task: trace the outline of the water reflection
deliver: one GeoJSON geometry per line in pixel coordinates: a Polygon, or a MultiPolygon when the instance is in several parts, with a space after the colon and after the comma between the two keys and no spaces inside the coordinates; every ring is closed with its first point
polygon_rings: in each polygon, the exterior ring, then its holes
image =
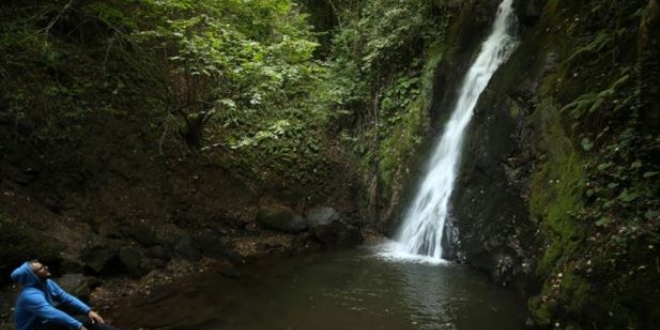
{"type": "Polygon", "coordinates": [[[402,262],[400,257],[391,258],[393,249],[391,244],[399,244],[395,242],[385,242],[372,247],[376,257],[387,262],[393,273],[391,281],[397,283],[396,287],[400,290],[411,316],[411,321],[417,325],[415,329],[519,329],[523,329],[524,309],[520,302],[513,297],[512,293],[496,287],[485,277],[461,266],[445,262],[439,263],[433,259],[421,258],[413,259],[409,262],[402,262]]]}
{"type": "Polygon", "coordinates": [[[441,265],[417,262],[402,263],[383,260],[377,253],[379,246],[370,246],[359,249],[286,260],[244,269],[242,277],[229,279],[218,275],[207,275],[172,287],[173,294],[164,299],[150,303],[135,301],[125,306],[132,314],[117,317],[128,328],[191,330],[218,330],[223,329],[244,330],[370,330],[374,329],[391,330],[480,330],[484,329],[501,330],[523,329],[523,306],[516,302],[511,293],[492,286],[486,279],[461,267],[445,264],[441,265]]]}
{"type": "Polygon", "coordinates": [[[399,275],[402,280],[398,287],[402,291],[405,302],[405,306],[411,310],[411,321],[420,324],[419,329],[455,329],[452,323],[451,310],[450,311],[451,304],[446,301],[448,297],[452,297],[452,286],[438,266],[416,263],[399,263],[393,264],[393,268],[398,268],[399,275]]]}

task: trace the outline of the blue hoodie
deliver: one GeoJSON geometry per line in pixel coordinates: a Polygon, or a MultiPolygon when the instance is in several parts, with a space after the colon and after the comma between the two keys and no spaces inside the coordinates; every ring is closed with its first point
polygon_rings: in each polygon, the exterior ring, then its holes
{"type": "Polygon", "coordinates": [[[57,309],[55,303],[59,303],[83,314],[88,314],[91,308],[76,298],[67,293],[58,285],[53,281],[49,279],[43,281],[33,272],[29,262],[25,262],[11,273],[11,279],[22,286],[22,290],[17,298],[14,315],[16,330],[33,330],[38,326],[46,322],[53,322],[67,327],[73,330],[78,330],[82,325],[82,323],[61,310],[57,309]]]}

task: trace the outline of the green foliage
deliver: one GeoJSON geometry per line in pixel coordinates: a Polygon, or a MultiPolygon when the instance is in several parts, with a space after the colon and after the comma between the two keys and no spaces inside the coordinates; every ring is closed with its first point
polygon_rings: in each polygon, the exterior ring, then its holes
{"type": "MultiPolygon", "coordinates": [[[[561,111],[569,111],[573,119],[581,119],[582,117],[593,113],[602,106],[604,102],[616,95],[618,88],[628,80],[630,76],[626,74],[614,82],[605,90],[598,92],[589,93],[581,95],[574,101],[565,106],[561,111]]],[[[615,102],[616,104],[613,111],[617,111],[631,105],[632,96],[621,102],[615,102]]]]}
{"type": "Polygon", "coordinates": [[[342,1],[329,1],[337,11],[340,29],[334,34],[329,77],[324,89],[332,92],[325,95],[322,99],[333,112],[345,146],[356,160],[365,186],[370,186],[366,199],[377,200],[374,194],[390,198],[400,188],[413,152],[427,134],[427,111],[432,72],[442,55],[442,36],[446,25],[441,18],[441,11],[431,2],[397,1],[390,0],[342,1]],[[376,186],[383,184],[382,193],[376,186]]]}
{"type": "MultiPolygon", "coordinates": [[[[125,45],[118,41],[122,30],[108,26],[106,20],[116,20],[116,12],[104,11],[100,7],[93,11],[86,10],[85,4],[69,1],[65,2],[42,2],[33,6],[18,2],[1,3],[0,12],[1,29],[0,50],[5,54],[0,60],[0,66],[3,78],[0,84],[0,110],[4,118],[10,118],[14,131],[5,131],[16,144],[25,143],[39,150],[59,150],[61,156],[66,154],[68,165],[83,171],[89,166],[85,155],[79,147],[86,140],[100,132],[99,128],[107,125],[110,118],[124,117],[133,109],[139,109],[152,101],[142,84],[133,84],[138,78],[134,71],[124,70],[133,66],[124,52],[125,45]]],[[[152,119],[147,112],[141,112],[144,123],[150,123],[152,119]]]]}
{"type": "Polygon", "coordinates": [[[546,38],[558,40],[556,50],[564,60],[555,72],[548,76],[542,89],[543,97],[552,100],[553,108],[562,108],[558,117],[542,125],[549,128],[551,121],[565,132],[564,149],[571,150],[572,157],[558,157],[555,153],[542,158],[540,173],[582,173],[562,178],[561,182],[571,177],[581,179],[572,183],[572,189],[542,184],[546,179],[555,180],[550,176],[538,177],[533,188],[535,198],[530,201],[531,212],[541,220],[546,249],[537,269],[538,275],[544,280],[543,293],[529,301],[532,313],[541,324],[548,325],[558,322],[563,326],[581,327],[590,319],[588,326],[643,328],[658,322],[657,302],[645,297],[660,294],[655,284],[659,279],[657,245],[660,240],[658,173],[660,169],[655,160],[660,153],[660,136],[643,132],[639,118],[639,76],[635,55],[629,51],[634,43],[641,8],[645,1],[611,1],[595,1],[588,6],[554,0],[546,9],[556,13],[548,18],[555,34],[546,38]],[[558,273],[570,281],[557,287],[558,273]],[[568,164],[576,171],[566,170],[568,164]],[[594,306],[587,310],[580,306],[594,306]]]}
{"type": "Polygon", "coordinates": [[[540,144],[547,162],[537,171],[532,183],[532,194],[529,201],[531,217],[543,220],[544,231],[550,236],[547,248],[544,255],[539,263],[538,272],[542,274],[552,273],[556,267],[561,268],[569,259],[584,235],[582,225],[571,216],[579,207],[579,199],[584,183],[584,176],[581,157],[574,148],[569,138],[562,127],[558,111],[550,104],[543,104],[535,114],[534,121],[542,128],[540,144]]]}
{"type": "MultiPolygon", "coordinates": [[[[93,162],[94,154],[111,152],[105,148],[95,148],[93,143],[129,134],[141,134],[152,148],[149,152],[157,154],[183,148],[209,152],[234,149],[252,162],[243,168],[248,172],[261,173],[260,165],[287,174],[287,165],[275,166],[283,160],[305,157],[306,161],[289,161],[303,167],[314,161],[324,161],[322,128],[327,118],[325,111],[308,97],[324,77],[325,68],[312,57],[317,45],[304,16],[290,0],[167,1],[147,0],[113,0],[109,1],[48,1],[33,6],[18,2],[0,3],[0,51],[8,55],[0,58],[0,73],[3,77],[0,95],[1,118],[11,120],[15,138],[63,149],[87,162],[93,162]],[[314,151],[314,158],[296,153],[299,148],[314,151]]],[[[80,168],[79,164],[68,167],[80,168]]]]}
{"type": "Polygon", "coordinates": [[[660,137],[649,135],[639,135],[631,126],[619,132],[612,141],[605,143],[598,149],[593,151],[594,156],[585,167],[590,173],[587,189],[584,194],[587,206],[579,215],[583,220],[594,225],[597,235],[592,238],[598,244],[600,252],[621,256],[626,255],[633,244],[640,241],[647,245],[657,244],[660,240],[659,226],[657,222],[660,206],[657,197],[659,193],[656,185],[660,182],[658,175],[660,168],[652,159],[660,150],[660,137]]]}
{"type": "Polygon", "coordinates": [[[438,41],[438,33],[442,30],[440,25],[429,24],[435,18],[434,7],[430,2],[398,1],[389,0],[369,0],[360,4],[359,9],[349,6],[343,7],[339,14],[342,27],[334,37],[334,54],[336,59],[354,63],[365,79],[375,79],[398,71],[405,72],[410,62],[414,61],[432,42],[438,41]]]}
{"type": "Polygon", "coordinates": [[[279,109],[289,107],[291,103],[297,101],[296,97],[308,91],[311,81],[318,72],[318,64],[312,61],[312,54],[317,44],[313,40],[303,16],[297,13],[289,0],[272,0],[268,1],[202,1],[191,3],[184,1],[163,2],[157,1],[143,1],[142,5],[151,13],[152,21],[140,24],[131,37],[137,44],[154,52],[153,57],[163,59],[159,66],[164,72],[166,101],[171,112],[177,114],[184,123],[183,132],[190,146],[199,147],[202,143],[202,134],[206,128],[211,140],[222,139],[222,127],[237,128],[256,118],[250,114],[257,112],[266,112],[266,119],[279,109]],[[215,116],[221,117],[214,126],[211,120],[215,116]]]}

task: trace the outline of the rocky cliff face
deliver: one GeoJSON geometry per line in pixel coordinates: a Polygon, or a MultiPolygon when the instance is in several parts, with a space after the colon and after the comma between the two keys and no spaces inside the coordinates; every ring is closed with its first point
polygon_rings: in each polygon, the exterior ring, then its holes
{"type": "MultiPolygon", "coordinates": [[[[644,297],[657,294],[657,290],[645,291],[659,278],[657,245],[657,188],[648,188],[645,178],[654,182],[656,166],[652,160],[658,153],[657,116],[657,89],[652,82],[658,79],[656,66],[657,34],[650,28],[657,14],[657,1],[594,1],[587,3],[556,0],[519,0],[516,4],[521,24],[521,44],[508,63],[502,65],[481,97],[469,130],[460,172],[452,202],[453,208],[445,243],[450,258],[468,263],[489,273],[497,283],[515,288],[530,299],[530,312],[540,327],[581,328],[656,328],[660,322],[660,306],[644,297]]],[[[437,83],[442,87],[447,78],[437,83]]]]}
{"type": "MultiPolygon", "coordinates": [[[[535,132],[529,125],[528,120],[535,107],[536,93],[542,76],[555,65],[553,57],[540,53],[537,42],[530,44],[521,35],[522,43],[507,63],[501,66],[482,95],[474,115],[464,147],[465,151],[452,201],[454,207],[445,244],[448,248],[450,258],[461,260],[488,271],[496,282],[504,286],[513,286],[522,292],[528,292],[535,262],[534,255],[536,225],[529,220],[528,207],[530,178],[535,169],[534,149],[533,144],[535,132]]],[[[539,13],[538,8],[543,5],[537,1],[528,3],[518,2],[520,23],[533,24],[539,13]]]]}

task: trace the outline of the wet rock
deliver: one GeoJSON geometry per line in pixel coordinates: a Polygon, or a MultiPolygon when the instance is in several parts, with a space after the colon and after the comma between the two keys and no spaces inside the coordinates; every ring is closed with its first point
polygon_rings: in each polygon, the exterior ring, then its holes
{"type": "Polygon", "coordinates": [[[223,257],[227,254],[224,242],[223,243],[222,237],[219,233],[213,230],[209,229],[204,229],[199,233],[194,236],[194,239],[200,247],[202,252],[204,256],[211,257],[223,257]]]}
{"type": "Polygon", "coordinates": [[[495,255],[494,265],[495,264],[494,270],[492,274],[494,282],[504,287],[508,287],[514,278],[514,259],[512,256],[505,254],[495,255]]]}
{"type": "Polygon", "coordinates": [[[199,243],[197,242],[195,238],[186,231],[173,224],[167,224],[160,229],[159,234],[159,239],[166,250],[171,252],[167,254],[167,259],[178,258],[193,261],[201,260],[202,254],[202,250],[199,243]]]}
{"type": "Polygon", "coordinates": [[[141,268],[145,270],[143,271],[166,268],[168,260],[162,259],[154,259],[144,258],[146,259],[142,259],[141,264],[141,268]]]}
{"type": "Polygon", "coordinates": [[[457,220],[454,226],[460,229],[453,239],[461,243],[458,248],[451,250],[453,259],[461,259],[473,266],[489,273],[497,283],[511,287],[520,292],[527,292],[530,288],[521,269],[522,260],[528,260],[535,246],[533,221],[529,221],[526,195],[534,168],[529,146],[533,142],[531,132],[526,122],[536,110],[537,104],[536,93],[544,71],[553,69],[557,60],[556,56],[548,55],[551,50],[543,50],[535,43],[520,45],[507,62],[502,64],[481,96],[475,110],[464,144],[461,168],[451,200],[451,217],[457,220]]]}
{"type": "Polygon", "coordinates": [[[315,237],[311,232],[307,232],[302,234],[293,236],[291,240],[291,254],[301,254],[309,252],[318,251],[321,249],[321,245],[315,237]]]}
{"type": "Polygon", "coordinates": [[[358,245],[364,241],[364,237],[358,228],[352,225],[347,224],[341,221],[334,221],[326,225],[321,225],[314,227],[311,229],[313,237],[327,247],[349,247],[358,245]]]}
{"type": "Polygon", "coordinates": [[[307,223],[311,228],[323,225],[327,225],[334,221],[340,219],[340,214],[336,210],[331,207],[316,207],[309,210],[306,216],[307,223]]]}
{"type": "Polygon", "coordinates": [[[193,261],[200,260],[202,256],[202,252],[200,248],[196,243],[189,235],[185,234],[185,235],[180,236],[180,238],[174,246],[174,256],[177,257],[193,261]]]}
{"type": "Polygon", "coordinates": [[[141,245],[147,247],[157,245],[161,243],[158,239],[156,233],[150,228],[144,224],[140,223],[135,223],[130,226],[122,228],[124,235],[133,239],[141,245]]]}
{"type": "Polygon", "coordinates": [[[523,24],[528,25],[532,25],[536,23],[539,19],[542,13],[544,7],[547,0],[516,0],[514,4],[518,17],[523,24]]]}
{"type": "Polygon", "coordinates": [[[257,221],[262,225],[267,228],[289,233],[299,233],[307,229],[307,224],[304,218],[294,212],[289,208],[280,204],[269,203],[260,207],[257,217],[257,221]]]}
{"type": "Polygon", "coordinates": [[[90,296],[91,292],[91,285],[89,279],[82,274],[66,274],[61,277],[56,279],[56,281],[64,290],[73,295],[84,301],[89,301],[90,296]]]}
{"type": "Polygon", "coordinates": [[[156,245],[151,247],[146,250],[146,256],[150,258],[165,260],[168,260],[170,257],[168,252],[163,245],[156,245]]]}
{"type": "Polygon", "coordinates": [[[63,259],[60,266],[60,271],[63,273],[83,273],[85,269],[85,265],[80,262],[81,261],[68,259],[63,259]]]}
{"type": "Polygon", "coordinates": [[[455,219],[451,218],[446,220],[446,222],[442,239],[443,258],[449,259],[461,263],[465,261],[463,256],[461,252],[461,248],[459,230],[456,223],[455,219]]]}
{"type": "Polygon", "coordinates": [[[118,252],[118,248],[104,239],[96,235],[93,235],[84,249],[81,253],[80,260],[87,266],[97,273],[102,272],[112,259],[116,257],[118,252]]]}
{"type": "Polygon", "coordinates": [[[322,244],[327,247],[348,247],[357,245],[363,242],[364,238],[359,228],[342,220],[340,215],[337,211],[330,207],[319,207],[310,210],[307,216],[307,223],[309,224],[311,233],[313,238],[322,244]]]}
{"type": "Polygon", "coordinates": [[[145,273],[141,266],[141,262],[142,256],[140,252],[137,248],[130,246],[125,246],[120,248],[118,255],[119,260],[128,274],[134,278],[138,278],[145,273]]]}

